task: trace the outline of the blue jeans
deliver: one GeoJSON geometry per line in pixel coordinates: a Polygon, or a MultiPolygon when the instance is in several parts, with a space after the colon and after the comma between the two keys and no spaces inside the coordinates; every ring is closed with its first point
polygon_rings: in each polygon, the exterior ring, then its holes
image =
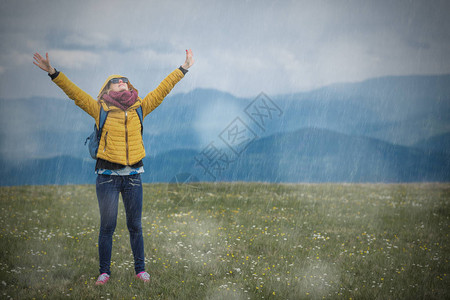
{"type": "Polygon", "coordinates": [[[110,268],[113,234],[116,227],[118,211],[119,194],[121,192],[126,214],[127,227],[130,235],[130,242],[133,255],[136,275],[145,270],[145,263],[143,238],[141,222],[142,210],[142,202],[143,196],[141,179],[139,174],[126,176],[98,175],[96,183],[96,189],[100,213],[100,228],[98,244],[99,250],[99,256],[100,274],[104,273],[111,274],[110,268]]]}

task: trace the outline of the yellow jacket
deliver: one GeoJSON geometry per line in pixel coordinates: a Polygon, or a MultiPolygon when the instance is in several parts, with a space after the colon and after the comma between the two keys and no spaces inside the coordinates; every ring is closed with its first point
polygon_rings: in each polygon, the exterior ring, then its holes
{"type": "MultiPolygon", "coordinates": [[[[176,69],[163,80],[156,89],[149,93],[144,99],[138,98],[135,104],[124,111],[114,106],[109,106],[102,100],[98,101],[82,90],[66,77],[64,73],[60,72],[53,80],[67,95],[71,99],[75,101],[75,104],[81,108],[94,118],[98,127],[100,106],[101,104],[103,109],[109,112],[101,136],[97,157],[111,162],[123,165],[134,165],[145,157],[145,151],[141,134],[141,124],[136,109],[141,105],[143,110],[143,117],[147,116],[153,110],[160,105],[163,100],[173,88],[184,76],[182,70],[176,69]]],[[[114,78],[123,77],[119,75],[111,75],[105,82],[100,90],[100,94],[106,86],[110,79],[114,78]]],[[[129,87],[135,89],[129,81],[129,87]]]]}

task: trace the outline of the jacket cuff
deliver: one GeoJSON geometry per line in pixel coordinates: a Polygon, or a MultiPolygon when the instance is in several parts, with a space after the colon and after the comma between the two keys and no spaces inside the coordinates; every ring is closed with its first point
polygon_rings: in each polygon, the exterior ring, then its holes
{"type": "Polygon", "coordinates": [[[189,71],[183,68],[182,67],[181,65],[179,68],[179,71],[180,69],[182,71],[183,75],[184,75],[189,71]]]}
{"type": "Polygon", "coordinates": [[[53,74],[49,74],[48,72],[48,76],[53,80],[58,76],[60,72],[56,70],[56,67],[55,70],[56,72],[53,74]]]}

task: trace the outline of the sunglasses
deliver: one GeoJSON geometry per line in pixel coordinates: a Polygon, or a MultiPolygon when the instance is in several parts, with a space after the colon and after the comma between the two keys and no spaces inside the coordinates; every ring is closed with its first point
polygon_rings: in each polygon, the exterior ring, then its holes
{"type": "Polygon", "coordinates": [[[119,83],[119,81],[122,81],[124,83],[128,83],[128,79],[126,77],[123,77],[119,78],[114,78],[110,80],[110,83],[115,84],[119,83]]]}

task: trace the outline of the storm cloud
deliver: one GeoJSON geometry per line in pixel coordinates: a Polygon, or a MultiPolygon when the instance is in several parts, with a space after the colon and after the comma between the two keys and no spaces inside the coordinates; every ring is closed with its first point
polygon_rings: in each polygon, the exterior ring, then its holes
{"type": "Polygon", "coordinates": [[[1,44],[0,71],[0,98],[14,98],[36,96],[64,97],[62,92],[49,84],[47,76],[31,63],[34,51],[42,53],[48,52],[53,66],[65,72],[70,78],[91,95],[96,95],[104,79],[110,74],[117,73],[129,76],[137,88],[144,93],[153,89],[166,74],[184,62],[184,49],[192,48],[197,62],[189,74],[190,80],[182,81],[174,92],[186,92],[198,87],[219,89],[240,96],[254,96],[263,91],[272,95],[303,91],[338,82],[361,81],[370,78],[389,75],[436,74],[450,73],[450,20],[447,16],[450,6],[447,1],[189,1],[47,1],[3,1],[0,5],[1,44]]]}

